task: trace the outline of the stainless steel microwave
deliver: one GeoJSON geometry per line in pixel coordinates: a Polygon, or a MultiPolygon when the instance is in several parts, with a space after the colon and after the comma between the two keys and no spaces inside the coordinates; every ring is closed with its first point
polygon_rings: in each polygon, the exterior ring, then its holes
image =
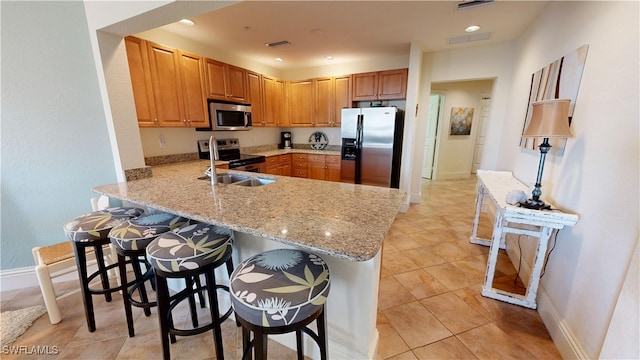
{"type": "Polygon", "coordinates": [[[248,104],[226,103],[212,100],[208,100],[210,123],[210,128],[196,128],[197,131],[218,131],[241,130],[252,130],[251,106],[248,104]]]}

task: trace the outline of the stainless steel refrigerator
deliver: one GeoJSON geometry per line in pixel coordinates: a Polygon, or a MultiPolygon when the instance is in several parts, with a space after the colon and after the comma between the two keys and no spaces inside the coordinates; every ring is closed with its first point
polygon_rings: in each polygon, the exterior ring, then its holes
{"type": "Polygon", "coordinates": [[[341,129],[342,146],[341,151],[341,182],[397,188],[399,187],[400,168],[404,119],[404,113],[395,107],[376,107],[372,108],[342,108],[341,129]]]}

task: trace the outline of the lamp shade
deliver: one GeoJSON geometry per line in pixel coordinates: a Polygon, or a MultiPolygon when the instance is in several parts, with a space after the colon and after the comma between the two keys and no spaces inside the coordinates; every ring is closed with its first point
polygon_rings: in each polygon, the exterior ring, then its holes
{"type": "Polygon", "coordinates": [[[542,137],[546,138],[557,137],[572,137],[569,127],[568,116],[570,101],[569,99],[553,99],[533,103],[532,115],[529,124],[523,134],[524,137],[542,137]]]}

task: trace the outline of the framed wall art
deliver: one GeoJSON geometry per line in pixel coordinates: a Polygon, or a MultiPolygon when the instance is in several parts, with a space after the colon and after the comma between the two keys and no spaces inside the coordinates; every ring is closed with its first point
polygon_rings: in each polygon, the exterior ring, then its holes
{"type": "Polygon", "coordinates": [[[450,135],[470,135],[473,120],[474,112],[474,108],[470,107],[452,107],[451,112],[451,116],[450,135]]]}
{"type": "MultiPolygon", "coordinates": [[[[575,104],[582,75],[586,60],[588,45],[584,45],[579,48],[564,56],[532,74],[531,81],[529,99],[525,119],[522,130],[523,133],[530,121],[532,110],[532,103],[538,101],[556,99],[571,99],[569,110],[569,125],[571,125],[575,104]]],[[[535,150],[543,140],[542,138],[527,138],[521,137],[520,144],[521,147],[535,150]]],[[[566,143],[566,139],[550,139],[552,147],[557,150],[564,149],[566,143]]]]}

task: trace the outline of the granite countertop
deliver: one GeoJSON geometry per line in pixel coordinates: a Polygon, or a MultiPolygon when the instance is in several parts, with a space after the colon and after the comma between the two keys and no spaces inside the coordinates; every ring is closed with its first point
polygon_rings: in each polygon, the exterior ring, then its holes
{"type": "MultiPolygon", "coordinates": [[[[169,212],[256,236],[297,246],[333,256],[356,261],[365,261],[374,257],[380,249],[385,236],[389,229],[406,196],[404,192],[394,189],[282,176],[239,172],[219,169],[217,173],[230,172],[276,179],[273,183],[257,187],[219,184],[213,188],[209,180],[198,180],[209,166],[209,160],[197,160],[153,167],[153,177],[97,187],[92,191],[114,198],[149,207],[159,211],[169,212]]],[[[277,150],[278,154],[283,151],[300,152],[295,150],[277,150]]]]}

